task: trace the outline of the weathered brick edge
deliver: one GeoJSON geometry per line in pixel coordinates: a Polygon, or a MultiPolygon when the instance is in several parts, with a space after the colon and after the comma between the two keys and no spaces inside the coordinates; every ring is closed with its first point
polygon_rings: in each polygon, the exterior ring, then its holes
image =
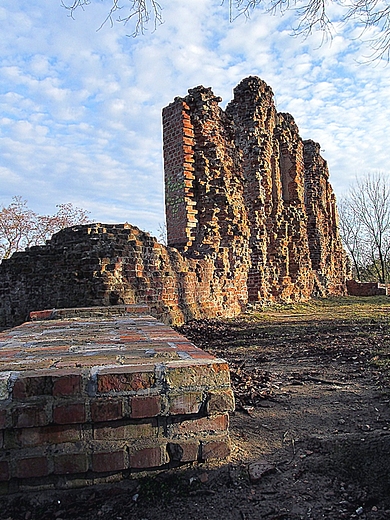
{"type": "Polygon", "coordinates": [[[234,399],[230,385],[228,364],[222,360],[171,361],[154,365],[101,366],[92,368],[45,370],[25,372],[4,372],[0,374],[0,492],[10,493],[32,488],[65,488],[103,482],[122,478],[135,471],[215,458],[223,458],[229,455],[228,412],[234,410],[234,399]]]}

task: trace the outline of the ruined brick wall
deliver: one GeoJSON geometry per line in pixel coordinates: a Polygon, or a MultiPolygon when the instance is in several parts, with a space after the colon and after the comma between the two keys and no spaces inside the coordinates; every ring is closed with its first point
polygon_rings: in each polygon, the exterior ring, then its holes
{"type": "Polygon", "coordinates": [[[46,245],[34,247],[24,252],[17,253],[0,264],[0,328],[11,327],[26,320],[30,311],[42,309],[140,303],[147,303],[156,316],[168,323],[179,324],[191,319],[212,316],[233,316],[239,314],[246,302],[246,290],[245,279],[235,288],[233,281],[218,277],[217,268],[211,259],[197,259],[185,258],[176,250],[158,243],[155,238],[131,225],[113,225],[91,224],[66,229],[54,235],[46,245]]]}
{"type": "Polygon", "coordinates": [[[177,324],[199,317],[236,316],[248,302],[295,301],[306,300],[312,296],[338,295],[346,292],[346,259],[338,232],[336,201],[331,187],[326,161],[320,156],[320,146],[312,141],[302,141],[292,115],[276,112],[271,88],[257,77],[248,77],[235,88],[233,99],[223,111],[219,105],[221,99],[215,96],[210,88],[198,87],[190,90],[186,98],[178,98],[163,110],[164,153],[168,247],[162,245],[149,235],[130,225],[109,225],[95,224],[70,228],[55,235],[47,244],[14,255],[0,264],[0,328],[22,323],[30,311],[42,309],[140,303],[147,303],[155,315],[166,322],[177,324]]]}
{"type": "Polygon", "coordinates": [[[177,248],[188,258],[198,257],[209,258],[221,268],[222,276],[235,280],[247,278],[248,301],[305,300],[314,295],[345,294],[346,266],[345,255],[337,229],[337,212],[326,163],[319,153],[319,145],[311,141],[302,141],[292,115],[276,112],[271,88],[257,77],[248,77],[234,89],[234,97],[224,112],[219,106],[220,98],[216,97],[210,88],[198,87],[190,90],[186,98],[177,98],[163,112],[165,174],[166,184],[166,208],[169,245],[177,248]],[[175,149],[175,161],[171,159],[175,149]]]}
{"type": "MultiPolygon", "coordinates": [[[[191,89],[185,101],[180,99],[165,109],[163,118],[166,197],[166,212],[169,244],[184,252],[187,259],[192,258],[202,260],[212,266],[214,282],[222,287],[226,297],[230,300],[234,294],[238,294],[239,301],[247,301],[247,280],[249,259],[249,222],[245,211],[244,196],[239,167],[240,161],[234,142],[234,133],[225,114],[218,105],[220,98],[215,98],[210,89],[191,89]],[[183,148],[183,163],[171,157],[176,145],[183,148]],[[178,128],[182,124],[182,132],[178,134],[178,128]]],[[[174,157],[179,159],[180,155],[176,150],[174,157]]]]}
{"type": "Polygon", "coordinates": [[[327,289],[332,294],[336,294],[344,290],[344,283],[339,274],[349,272],[346,264],[345,255],[338,229],[338,216],[335,196],[329,181],[329,174],[326,161],[320,156],[320,145],[311,140],[306,140],[304,144],[305,176],[305,190],[307,221],[307,230],[312,267],[316,275],[316,287],[320,294],[327,289]]]}
{"type": "Polygon", "coordinates": [[[380,295],[385,296],[389,294],[389,286],[385,284],[380,284],[376,282],[360,282],[353,280],[347,280],[347,286],[348,294],[352,296],[376,296],[380,295]]]}

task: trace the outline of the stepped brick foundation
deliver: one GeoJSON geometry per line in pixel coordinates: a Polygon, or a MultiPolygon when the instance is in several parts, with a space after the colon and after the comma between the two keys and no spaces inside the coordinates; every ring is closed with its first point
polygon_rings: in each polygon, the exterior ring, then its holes
{"type": "Polygon", "coordinates": [[[151,317],[146,306],[127,306],[39,311],[31,314],[32,321],[0,334],[0,491],[13,492],[35,488],[66,488],[117,480],[142,470],[167,467],[183,463],[225,457],[229,455],[228,412],[235,408],[227,364],[201,350],[172,329],[151,317]]]}

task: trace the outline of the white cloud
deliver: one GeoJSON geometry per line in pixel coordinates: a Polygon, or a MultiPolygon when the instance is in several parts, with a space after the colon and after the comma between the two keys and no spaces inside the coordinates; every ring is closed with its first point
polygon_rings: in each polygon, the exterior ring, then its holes
{"type": "Polygon", "coordinates": [[[118,25],[111,29],[109,24],[96,31],[104,18],[106,3],[93,3],[71,20],[58,3],[51,0],[4,0],[0,12],[3,30],[2,46],[0,50],[0,144],[0,202],[8,203],[13,195],[25,197],[36,212],[51,213],[56,203],[72,202],[89,210],[98,221],[127,221],[155,233],[163,220],[163,175],[161,141],[161,109],[177,96],[185,96],[188,89],[200,84],[211,86],[216,94],[223,97],[223,107],[232,98],[232,90],[241,79],[249,75],[258,75],[273,87],[278,110],[292,112],[304,139],[311,138],[320,142],[329,165],[334,186],[340,194],[357,175],[371,169],[384,169],[389,161],[385,129],[389,126],[390,113],[387,90],[390,78],[390,69],[363,64],[356,41],[350,39],[354,27],[341,28],[332,41],[321,46],[321,34],[315,33],[306,40],[290,36],[293,19],[291,12],[282,18],[254,11],[249,21],[242,17],[229,24],[227,6],[216,0],[171,0],[164,4],[164,24],[135,39],[126,36],[132,29],[118,25]]]}

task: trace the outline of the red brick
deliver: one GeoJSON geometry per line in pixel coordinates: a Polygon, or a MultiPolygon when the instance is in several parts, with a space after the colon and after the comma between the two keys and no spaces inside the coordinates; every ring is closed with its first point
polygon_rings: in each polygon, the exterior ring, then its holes
{"type": "Polygon", "coordinates": [[[125,372],[123,373],[116,373],[98,374],[97,379],[97,389],[98,393],[120,392],[137,391],[151,388],[154,383],[154,374],[147,372],[138,372],[134,373],[130,372],[125,372]]]}
{"type": "Polygon", "coordinates": [[[167,449],[171,462],[190,462],[198,460],[199,452],[199,442],[186,442],[168,443],[167,449]]]}
{"type": "Polygon", "coordinates": [[[161,396],[146,396],[144,397],[133,397],[130,402],[131,408],[131,418],[142,418],[155,417],[161,413],[161,396]]]}
{"type": "Polygon", "coordinates": [[[15,476],[19,478],[27,478],[40,477],[45,476],[49,474],[48,463],[46,457],[35,457],[31,458],[20,459],[16,461],[16,469],[15,476]]]}
{"type": "Polygon", "coordinates": [[[106,452],[94,453],[92,456],[92,470],[96,472],[107,472],[118,471],[126,469],[126,454],[122,449],[121,451],[111,452],[106,452]]]}
{"type": "Polygon", "coordinates": [[[66,375],[53,377],[53,396],[65,396],[78,395],[81,393],[82,383],[82,378],[81,374],[68,374],[66,375]]]}
{"type": "Polygon", "coordinates": [[[53,413],[53,419],[55,423],[60,424],[69,424],[82,423],[86,421],[85,403],[73,403],[71,404],[66,404],[58,405],[54,408],[53,413]]]}
{"type": "Polygon", "coordinates": [[[181,394],[173,396],[169,396],[169,412],[171,415],[186,414],[195,414],[199,412],[202,404],[202,392],[184,392],[181,394]]]}
{"type": "Polygon", "coordinates": [[[32,321],[37,320],[45,320],[50,319],[55,311],[51,310],[44,310],[40,311],[34,311],[30,312],[29,316],[32,321]]]}
{"type": "Polygon", "coordinates": [[[43,405],[37,405],[33,406],[22,406],[14,409],[12,413],[13,426],[16,428],[23,428],[43,426],[49,422],[43,405]]]}
{"type": "Polygon", "coordinates": [[[212,363],[195,365],[193,362],[188,362],[187,364],[178,366],[172,363],[168,363],[166,379],[170,388],[181,388],[199,386],[218,387],[230,385],[230,374],[228,364],[224,362],[216,362],[212,363]]]}
{"type": "Polygon", "coordinates": [[[12,392],[13,399],[23,399],[36,396],[43,395],[50,395],[52,390],[52,386],[50,377],[44,376],[37,376],[35,377],[20,377],[15,381],[12,392]]]}
{"type": "Polygon", "coordinates": [[[27,447],[51,444],[59,444],[67,442],[78,442],[81,438],[81,426],[77,425],[75,426],[49,426],[37,428],[26,428],[16,432],[16,437],[18,445],[22,447],[27,447]]]}
{"type": "Polygon", "coordinates": [[[121,333],[120,339],[120,343],[126,343],[124,344],[131,343],[129,344],[142,341],[141,342],[145,340],[145,336],[144,338],[142,335],[134,333],[130,333],[123,335],[121,333]]]}
{"type": "Polygon", "coordinates": [[[167,462],[167,455],[165,451],[162,447],[155,447],[151,448],[146,448],[138,450],[134,453],[130,454],[130,468],[143,469],[157,467],[161,466],[167,462]]]}
{"type": "Polygon", "coordinates": [[[86,453],[69,453],[65,454],[54,456],[54,474],[72,474],[85,473],[88,469],[88,457],[86,453]]]}
{"type": "Polygon", "coordinates": [[[230,448],[229,444],[227,440],[216,440],[218,441],[202,442],[201,445],[201,456],[200,454],[202,460],[217,459],[222,459],[227,458],[230,454],[230,448]]]}
{"type": "Polygon", "coordinates": [[[196,351],[194,351],[196,350],[188,352],[188,353],[192,359],[197,360],[195,359],[204,360],[212,360],[216,357],[210,354],[209,353],[196,351]]]}
{"type": "Polygon", "coordinates": [[[185,153],[184,158],[183,160],[187,163],[193,163],[195,161],[193,157],[193,152],[190,154],[186,154],[185,153]]]}
{"type": "Polygon", "coordinates": [[[0,481],[6,481],[10,479],[9,465],[7,461],[0,461],[0,481]]]}
{"type": "Polygon", "coordinates": [[[105,399],[103,400],[98,400],[91,402],[91,417],[94,422],[100,422],[116,420],[123,418],[124,412],[124,404],[122,400],[105,399]]]}
{"type": "Polygon", "coordinates": [[[192,420],[186,420],[176,423],[172,424],[171,431],[173,435],[178,435],[192,433],[209,433],[216,432],[227,431],[229,422],[228,414],[226,414],[213,417],[206,417],[198,419],[192,420]]]}

